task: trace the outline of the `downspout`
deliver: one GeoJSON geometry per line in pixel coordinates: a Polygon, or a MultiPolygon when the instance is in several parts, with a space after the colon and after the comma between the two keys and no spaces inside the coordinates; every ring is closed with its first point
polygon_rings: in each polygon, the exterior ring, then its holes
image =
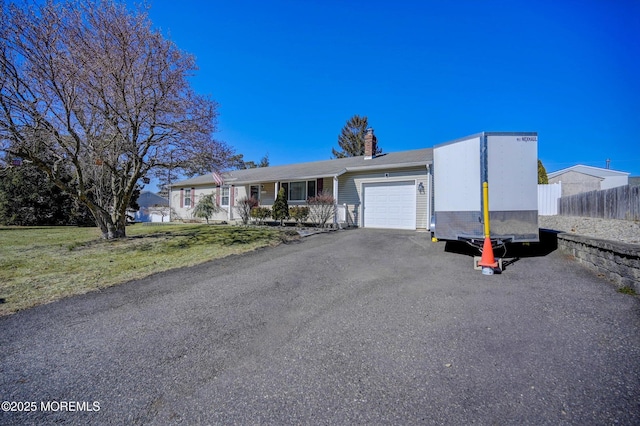
{"type": "Polygon", "coordinates": [[[433,215],[432,208],[433,196],[431,188],[432,176],[431,168],[429,164],[425,165],[427,172],[427,185],[426,189],[427,199],[427,210],[426,214],[427,216],[425,222],[426,222],[426,226],[429,231],[433,231],[432,226],[432,219],[433,215]]]}
{"type": "Polygon", "coordinates": [[[231,221],[231,219],[232,213],[231,213],[233,202],[232,204],[233,191],[234,189],[232,185],[230,185],[229,188],[228,214],[227,213],[228,219],[227,221],[230,225],[231,221]]]}
{"type": "Polygon", "coordinates": [[[335,226],[338,222],[337,218],[338,212],[338,176],[336,175],[334,176],[333,177],[333,186],[334,208],[334,214],[333,223],[335,226]]]}

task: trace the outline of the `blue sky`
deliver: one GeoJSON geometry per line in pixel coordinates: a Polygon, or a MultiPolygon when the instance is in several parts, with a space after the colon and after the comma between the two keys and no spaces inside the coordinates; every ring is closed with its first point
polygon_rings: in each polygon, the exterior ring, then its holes
{"type": "Polygon", "coordinates": [[[539,156],[549,172],[580,163],[604,168],[607,157],[612,168],[640,175],[640,0],[416,1],[250,0],[200,1],[150,0],[152,23],[182,49],[196,56],[199,69],[192,81],[195,90],[219,101],[219,139],[226,141],[248,160],[258,161],[267,152],[272,165],[329,159],[342,126],[353,114],[366,115],[384,152],[423,148],[483,131],[535,131],[539,133],[539,156]]]}

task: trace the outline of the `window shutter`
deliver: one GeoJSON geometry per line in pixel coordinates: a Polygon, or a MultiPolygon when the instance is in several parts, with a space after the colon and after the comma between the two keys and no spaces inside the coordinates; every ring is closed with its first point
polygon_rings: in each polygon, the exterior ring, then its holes
{"type": "Polygon", "coordinates": [[[233,207],[234,205],[235,192],[235,188],[232,186],[230,186],[229,189],[229,194],[230,198],[229,203],[230,207],[233,207]]]}
{"type": "Polygon", "coordinates": [[[316,190],[316,195],[322,192],[323,192],[323,178],[319,178],[317,179],[316,190]]]}
{"type": "Polygon", "coordinates": [[[220,206],[220,192],[221,190],[219,185],[216,189],[216,205],[220,206]]]}
{"type": "Polygon", "coordinates": [[[191,189],[191,207],[195,207],[195,199],[196,201],[195,194],[195,189],[193,186],[191,189]]]}
{"type": "Polygon", "coordinates": [[[180,208],[183,208],[184,206],[184,190],[182,187],[180,190],[180,208]]]}

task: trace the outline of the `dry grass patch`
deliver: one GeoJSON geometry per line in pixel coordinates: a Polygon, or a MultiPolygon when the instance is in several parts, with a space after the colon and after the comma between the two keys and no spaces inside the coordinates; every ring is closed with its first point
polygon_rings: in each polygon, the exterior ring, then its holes
{"type": "Polygon", "coordinates": [[[192,225],[174,225],[152,226],[136,225],[127,228],[128,238],[119,240],[101,240],[97,228],[51,227],[0,227],[0,315],[5,315],[37,305],[47,303],[67,296],[89,292],[171,269],[198,264],[210,260],[254,250],[258,248],[276,244],[287,238],[280,229],[224,226],[192,225]]]}

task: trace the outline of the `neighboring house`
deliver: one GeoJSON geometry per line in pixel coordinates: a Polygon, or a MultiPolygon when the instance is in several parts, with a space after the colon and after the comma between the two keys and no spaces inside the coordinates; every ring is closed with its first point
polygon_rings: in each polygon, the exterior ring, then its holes
{"type": "Polygon", "coordinates": [[[562,196],[567,196],[590,191],[606,189],[628,185],[628,179],[629,173],[607,169],[581,165],[576,165],[571,167],[554,172],[548,174],[548,178],[549,184],[562,182],[562,196]]]}
{"type": "Polygon", "coordinates": [[[431,212],[431,183],[428,170],[433,160],[433,152],[431,148],[384,154],[373,156],[377,140],[370,128],[365,137],[365,155],[361,156],[289,165],[229,171],[220,175],[215,174],[197,177],[172,184],[171,189],[172,220],[193,220],[192,210],[202,195],[214,193],[222,211],[213,216],[213,220],[232,222],[239,220],[239,215],[234,207],[241,198],[250,197],[258,199],[261,206],[271,207],[280,188],[284,188],[287,194],[289,206],[304,205],[307,199],[321,192],[329,193],[336,199],[338,209],[335,222],[370,228],[425,229],[429,227],[431,212]]]}
{"type": "Polygon", "coordinates": [[[134,219],[137,222],[169,222],[169,200],[149,191],[143,191],[140,195],[137,201],[140,208],[135,214],[134,219]]]}

